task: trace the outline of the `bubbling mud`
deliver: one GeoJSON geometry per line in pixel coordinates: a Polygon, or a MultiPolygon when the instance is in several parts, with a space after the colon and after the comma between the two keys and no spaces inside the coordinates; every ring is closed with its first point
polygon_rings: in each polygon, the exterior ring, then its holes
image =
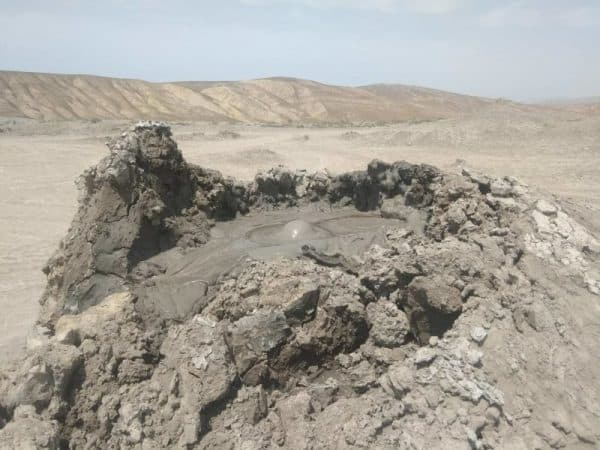
{"type": "Polygon", "coordinates": [[[321,239],[331,238],[333,235],[325,229],[301,219],[296,219],[289,222],[262,226],[249,231],[246,234],[247,239],[258,244],[274,245],[297,241],[321,239]]]}

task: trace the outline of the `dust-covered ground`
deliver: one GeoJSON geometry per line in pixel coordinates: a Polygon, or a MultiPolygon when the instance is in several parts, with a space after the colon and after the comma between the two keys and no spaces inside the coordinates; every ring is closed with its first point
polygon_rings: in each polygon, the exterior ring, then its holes
{"type": "MultiPolygon", "coordinates": [[[[294,169],[328,169],[333,173],[363,168],[374,158],[392,161],[426,162],[451,171],[464,164],[492,175],[512,175],[526,183],[573,202],[586,225],[597,231],[600,227],[600,117],[558,112],[511,113],[489,110],[484,115],[432,122],[406,123],[377,127],[345,128],[297,128],[199,123],[172,123],[174,134],[186,159],[190,162],[220,170],[226,175],[249,181],[257,171],[281,164],[294,169]]],[[[105,137],[116,135],[129,124],[122,122],[46,122],[0,119],[0,276],[0,304],[4,310],[0,320],[0,360],[12,358],[21,351],[29,327],[35,319],[45,278],[40,270],[65,232],[76,208],[75,177],[106,154],[105,137]]]]}

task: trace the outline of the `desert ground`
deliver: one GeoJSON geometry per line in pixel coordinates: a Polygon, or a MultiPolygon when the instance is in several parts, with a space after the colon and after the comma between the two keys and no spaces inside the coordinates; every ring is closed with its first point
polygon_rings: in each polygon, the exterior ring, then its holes
{"type": "Polygon", "coordinates": [[[3,311],[0,383],[0,448],[46,448],[348,448],[593,449],[600,443],[597,344],[599,336],[600,254],[600,117],[594,111],[493,102],[445,119],[418,119],[377,126],[258,125],[174,120],[170,123],[90,120],[1,119],[0,143],[2,190],[0,285],[3,311]],[[77,186],[73,182],[89,166],[77,186]]]}
{"type": "MultiPolygon", "coordinates": [[[[553,194],[577,210],[580,219],[593,231],[600,231],[600,114],[547,110],[517,111],[491,107],[480,113],[452,119],[399,123],[383,126],[359,127],[298,127],[247,125],[201,122],[172,122],[174,136],[188,162],[220,170],[225,175],[251,181],[257,171],[280,165],[295,169],[325,169],[335,173],[363,168],[374,157],[387,161],[406,160],[413,163],[429,163],[448,171],[456,171],[465,165],[495,176],[510,175],[531,186],[553,194]]],[[[41,269],[65,232],[75,212],[77,194],[74,181],[83,170],[95,163],[107,153],[105,141],[129,126],[131,121],[43,121],[7,118],[0,120],[0,236],[0,300],[3,310],[0,320],[0,360],[10,359],[21,353],[30,327],[35,319],[45,279],[41,269]]]]}

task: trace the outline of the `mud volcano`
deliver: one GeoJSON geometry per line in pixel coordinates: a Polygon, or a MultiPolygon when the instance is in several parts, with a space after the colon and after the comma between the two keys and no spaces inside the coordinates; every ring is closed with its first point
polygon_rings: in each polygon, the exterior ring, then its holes
{"type": "Polygon", "coordinates": [[[556,203],[543,200],[513,178],[493,179],[465,169],[461,175],[444,174],[427,165],[373,161],[366,170],[337,175],[276,168],[257,175],[248,185],[185,162],[165,124],[141,123],[109,143],[110,154],[81,177],[79,209],[67,235],[45,268],[48,280],[36,331],[24,360],[0,373],[0,448],[241,448],[245,449],[374,448],[594,448],[599,437],[597,392],[598,367],[587,364],[597,345],[592,334],[577,334],[577,330],[598,325],[598,313],[580,313],[575,304],[597,304],[599,291],[598,241],[556,203]],[[567,376],[587,390],[565,388],[561,380],[567,376]]]}

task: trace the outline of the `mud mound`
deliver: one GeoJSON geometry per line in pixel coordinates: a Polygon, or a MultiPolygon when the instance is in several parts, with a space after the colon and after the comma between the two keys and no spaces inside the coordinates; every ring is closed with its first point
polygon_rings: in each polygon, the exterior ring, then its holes
{"type": "Polygon", "coordinates": [[[166,125],[142,122],[109,144],[110,154],[81,177],[79,210],[64,241],[47,266],[48,282],[37,330],[24,360],[0,374],[0,447],[63,448],[512,448],[595,448],[599,439],[597,339],[600,268],[598,240],[553,202],[538,197],[514,178],[492,179],[465,169],[461,175],[445,174],[430,166],[373,161],[366,170],[332,176],[326,172],[309,173],[278,167],[259,174],[246,186],[215,172],[185,163],[166,125]]]}

